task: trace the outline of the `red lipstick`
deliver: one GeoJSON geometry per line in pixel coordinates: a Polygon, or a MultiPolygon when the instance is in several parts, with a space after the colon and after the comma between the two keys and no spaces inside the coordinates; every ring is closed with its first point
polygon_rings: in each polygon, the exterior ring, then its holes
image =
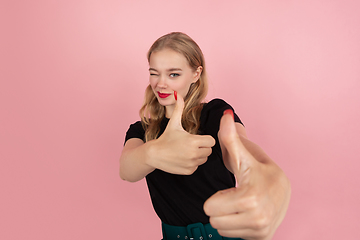
{"type": "Polygon", "coordinates": [[[162,98],[166,98],[172,94],[163,93],[157,92],[159,97],[162,98]]]}

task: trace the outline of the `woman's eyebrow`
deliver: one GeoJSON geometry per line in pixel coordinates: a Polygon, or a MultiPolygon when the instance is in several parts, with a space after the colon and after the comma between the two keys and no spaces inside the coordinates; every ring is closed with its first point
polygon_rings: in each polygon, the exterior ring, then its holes
{"type": "Polygon", "coordinates": [[[180,68],[171,68],[166,71],[172,72],[170,71],[182,71],[182,69],[180,68]]]}
{"type": "MultiPolygon", "coordinates": [[[[180,68],[171,68],[166,70],[169,72],[174,71],[182,71],[182,69],[180,68]]],[[[149,68],[149,71],[159,71],[153,68],[149,68]]]]}

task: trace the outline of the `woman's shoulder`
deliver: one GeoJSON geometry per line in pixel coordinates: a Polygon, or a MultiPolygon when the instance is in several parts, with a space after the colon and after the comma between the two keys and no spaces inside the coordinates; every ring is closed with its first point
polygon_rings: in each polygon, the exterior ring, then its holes
{"type": "Polygon", "coordinates": [[[231,109],[234,113],[234,117],[236,122],[238,122],[242,123],[240,119],[237,115],[232,106],[222,99],[216,98],[214,99],[213,99],[207,103],[205,103],[202,110],[201,115],[200,121],[201,121],[203,125],[205,125],[210,122],[210,123],[214,124],[219,124],[224,111],[228,109],[231,109]]]}
{"type": "MultiPolygon", "coordinates": [[[[227,109],[231,109],[233,110],[232,106],[222,99],[216,98],[214,99],[213,99],[207,103],[204,103],[203,110],[201,110],[205,113],[211,111],[211,112],[215,111],[215,112],[223,110],[223,111],[227,109]]],[[[222,115],[222,112],[221,113],[222,115]]]]}
{"type": "Polygon", "coordinates": [[[131,124],[130,123],[129,129],[143,129],[143,127],[141,121],[137,121],[135,122],[131,124]]]}
{"type": "Polygon", "coordinates": [[[136,121],[135,123],[131,124],[130,124],[129,128],[126,133],[125,142],[129,139],[132,138],[137,138],[144,139],[145,133],[145,131],[141,122],[142,121],[136,121]]]}

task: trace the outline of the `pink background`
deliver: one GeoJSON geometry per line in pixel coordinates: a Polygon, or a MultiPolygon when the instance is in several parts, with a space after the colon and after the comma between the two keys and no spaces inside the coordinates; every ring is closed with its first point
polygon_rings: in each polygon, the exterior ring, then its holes
{"type": "Polygon", "coordinates": [[[152,42],[162,35],[172,31],[183,31],[195,39],[205,54],[210,80],[209,99],[220,97],[230,103],[245,123],[249,137],[261,146],[286,172],[292,183],[292,198],[288,213],[274,238],[279,240],[322,239],[355,239],[359,237],[360,206],[359,166],[360,98],[360,3],[356,0],[254,1],[111,1],[104,0],[80,1],[19,1],[1,0],[0,5],[0,161],[0,239],[62,240],[67,239],[161,239],[160,223],[152,208],[144,180],[133,184],[121,180],[118,174],[119,162],[125,133],[130,123],[139,119],[138,112],[148,80],[146,53],[152,42]]]}

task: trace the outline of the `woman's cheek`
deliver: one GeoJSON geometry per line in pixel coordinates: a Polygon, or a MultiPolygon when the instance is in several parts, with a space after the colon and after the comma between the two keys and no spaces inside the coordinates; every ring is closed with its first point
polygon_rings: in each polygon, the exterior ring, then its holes
{"type": "Polygon", "coordinates": [[[172,90],[173,89],[175,91],[176,91],[181,94],[182,97],[185,97],[186,93],[187,95],[188,89],[184,84],[174,84],[176,83],[173,84],[170,86],[172,90]]]}

